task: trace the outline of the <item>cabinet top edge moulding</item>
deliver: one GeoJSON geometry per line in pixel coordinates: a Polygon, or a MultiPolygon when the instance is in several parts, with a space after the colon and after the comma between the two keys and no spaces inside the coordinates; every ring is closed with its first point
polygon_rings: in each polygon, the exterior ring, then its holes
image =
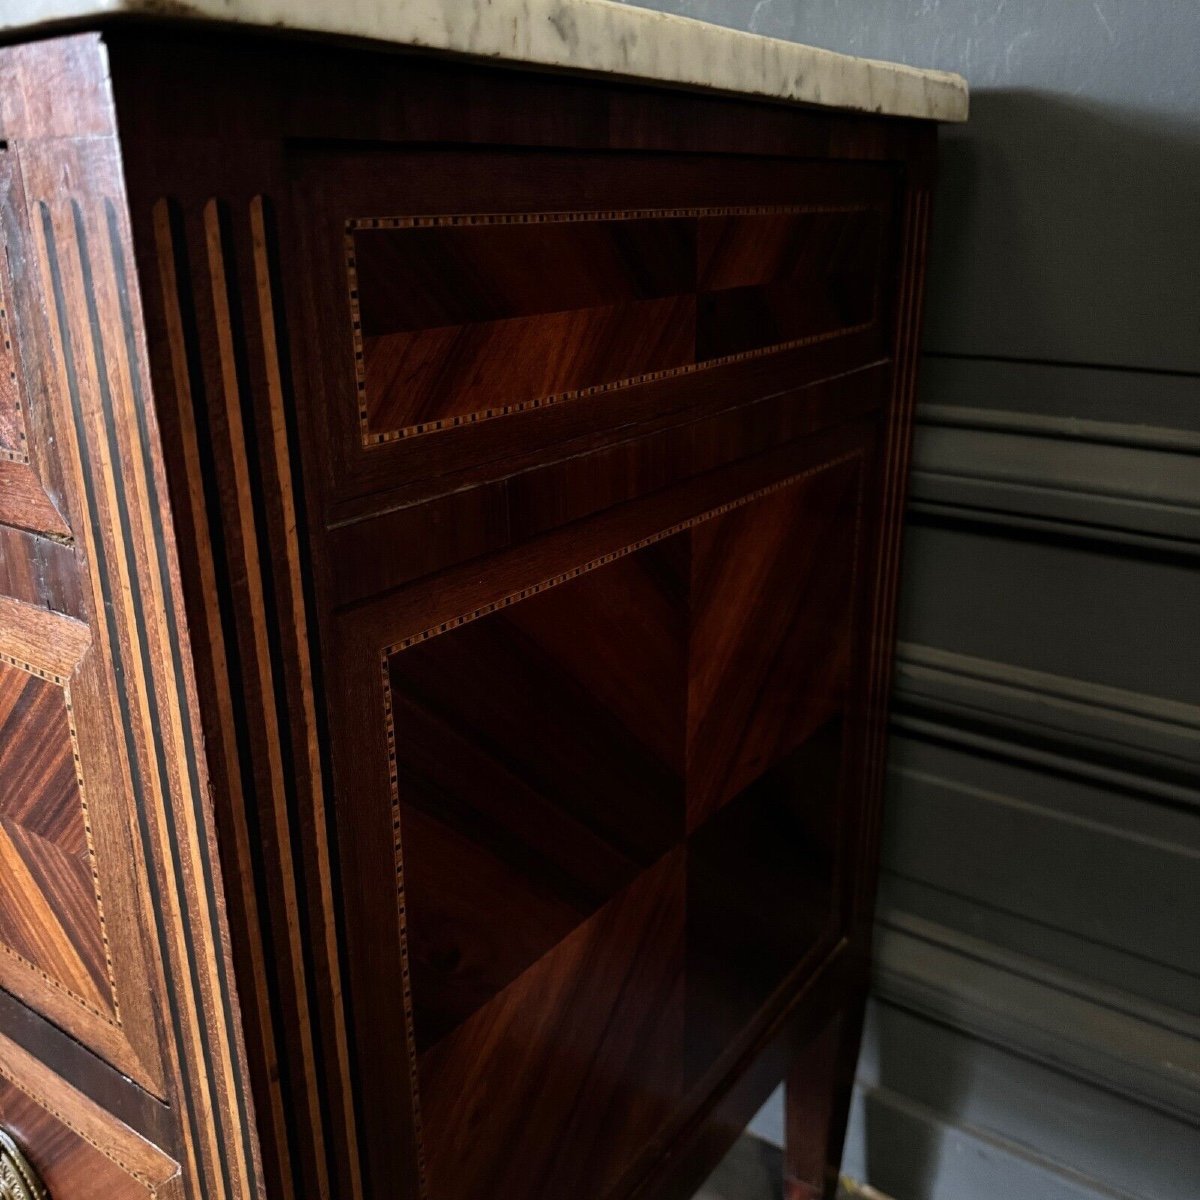
{"type": "Polygon", "coordinates": [[[965,80],[957,74],[858,57],[604,0],[356,0],[349,4],[321,0],[178,0],[167,6],[159,0],[8,0],[0,14],[0,36],[11,38],[84,26],[111,19],[170,19],[388,43],[399,47],[582,73],[592,73],[890,116],[960,123],[968,117],[968,92],[965,80]]]}

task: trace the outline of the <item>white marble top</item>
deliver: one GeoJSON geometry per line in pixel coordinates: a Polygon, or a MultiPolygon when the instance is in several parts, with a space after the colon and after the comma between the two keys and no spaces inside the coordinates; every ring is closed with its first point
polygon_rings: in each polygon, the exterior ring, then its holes
{"type": "Polygon", "coordinates": [[[945,121],[965,121],[968,105],[966,82],[959,75],[860,58],[603,0],[0,0],[0,32],[8,35],[128,16],[202,20],[368,39],[436,51],[775,98],[829,107],[945,121]]]}

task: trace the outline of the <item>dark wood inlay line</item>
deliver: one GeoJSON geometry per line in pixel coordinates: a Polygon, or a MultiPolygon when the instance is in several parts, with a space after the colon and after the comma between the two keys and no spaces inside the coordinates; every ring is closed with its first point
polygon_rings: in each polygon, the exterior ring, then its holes
{"type": "MultiPolygon", "coordinates": [[[[159,569],[159,585],[169,627],[179,629],[166,562],[166,542],[146,421],[148,401],[141,391],[140,369],[116,212],[111,200],[105,199],[104,209],[118,294],[135,411],[154,542],[154,557],[159,569]]],[[[72,201],[72,212],[105,428],[112,462],[120,459],[116,420],[83,213],[78,201],[72,201]]],[[[170,637],[171,664],[179,715],[187,747],[186,766],[202,860],[211,863],[216,859],[207,842],[203,805],[188,699],[183,690],[184,669],[178,637],[170,637]]],[[[113,477],[134,616],[139,630],[148,628],[146,608],[134,550],[129,505],[123,477],[118,471],[113,477]]],[[[221,1104],[209,1024],[199,1023],[211,1106],[219,1112],[221,1104]]],[[[215,956],[220,983],[219,1001],[229,1044],[237,1044],[230,1002],[230,982],[226,976],[224,957],[219,951],[215,956]]],[[[189,972],[195,1000],[203,998],[195,924],[186,920],[184,927],[189,972]]],[[[147,638],[136,639],[150,712],[161,712],[147,638]]],[[[172,794],[165,739],[150,732],[160,792],[165,802],[172,794]]],[[[172,860],[180,904],[186,906],[186,885],[177,831],[168,819],[172,860]]],[[[245,1089],[242,1085],[236,1096],[248,1172],[253,1161],[245,1089]]],[[[207,872],[198,883],[208,908],[209,929],[221,928],[211,876],[207,872]]],[[[224,1138],[218,1138],[218,1156],[226,1189],[233,1194],[232,1173],[224,1138]]],[[[235,1073],[241,1073],[236,1061],[231,1065],[235,1073]]]]}
{"type": "MultiPolygon", "coordinates": [[[[238,868],[228,886],[238,886],[251,925],[262,928],[260,891],[265,891],[257,842],[257,810],[243,799],[255,792],[248,724],[240,693],[236,695],[230,681],[243,675],[237,638],[226,633],[234,628],[234,606],[228,573],[217,569],[217,559],[225,560],[225,538],[207,421],[208,402],[199,351],[191,272],[181,212],[169,202],[161,199],[154,207],[154,227],[165,318],[168,328],[186,480],[190,496],[190,516],[196,527],[197,557],[213,671],[216,717],[222,733],[218,739],[209,735],[209,747],[219,742],[225,782],[231,793],[232,837],[238,868]]],[[[272,1059],[277,1055],[276,1000],[271,994],[267,969],[270,948],[257,936],[247,946],[253,965],[251,984],[241,983],[242,995],[252,994],[265,1056],[272,1059]]],[[[259,1112],[266,1109],[273,1128],[283,1186],[291,1191],[291,1155],[283,1152],[293,1141],[282,1091],[287,1067],[271,1064],[265,1105],[258,1097],[259,1112]]]]}
{"type": "MultiPolygon", "coordinates": [[[[63,366],[72,413],[76,444],[101,589],[102,607],[117,678],[126,675],[112,589],[112,582],[93,471],[62,270],[50,206],[44,199],[38,204],[63,366]]],[[[116,688],[129,773],[134,795],[140,799],[148,792],[142,775],[128,689],[116,688]]],[[[168,933],[165,927],[166,910],[156,873],[149,869],[144,875],[153,910],[158,954],[164,964],[172,962],[168,933]]],[[[179,1056],[184,1109],[192,1144],[198,1148],[201,1143],[199,1122],[195,1107],[200,1096],[186,1053],[179,1056]]],[[[134,805],[143,856],[148,863],[153,861],[153,838],[146,804],[140,802],[134,805]]],[[[168,989],[167,1009],[176,1043],[182,1047],[185,1043],[179,998],[174,989],[168,989]]],[[[72,203],[77,223],[82,224],[77,204],[72,203]]],[[[221,1161],[226,1175],[225,1188],[229,1191],[227,1166],[221,1161]]],[[[86,250],[80,245],[78,252],[82,260],[86,250]]]]}
{"type": "Polygon", "coordinates": [[[428,628],[383,648],[381,652],[383,659],[418,642],[429,639],[575,578],[715,517],[743,506],[826,470],[862,457],[862,450],[855,450],[831,459],[807,470],[797,473],[722,505],[713,508],[619,549],[592,559],[579,566],[461,615],[428,628]]]}
{"type": "Polygon", "coordinates": [[[227,215],[217,200],[210,200],[204,209],[203,220],[223,382],[226,420],[231,443],[234,480],[240,499],[237,510],[240,518],[241,570],[251,598],[251,615],[254,628],[255,671],[268,739],[271,799],[276,848],[286,863],[282,872],[294,1000],[297,1007],[311,1134],[316,1143],[314,1154],[320,1194],[327,1194],[329,1186],[316,1069],[314,1034],[305,969],[306,949],[300,938],[297,881],[291,863],[295,831],[288,811],[294,804],[294,780],[285,763],[281,743],[288,738],[288,710],[277,665],[280,658],[279,645],[272,645],[272,630],[278,632],[276,599],[269,572],[263,571],[259,553],[265,527],[262,496],[250,464],[254,451],[254,423],[242,417],[249,389],[244,345],[235,333],[245,327],[240,311],[235,311],[238,299],[227,215]]]}
{"type": "MultiPolygon", "coordinates": [[[[308,755],[310,816],[317,831],[315,852],[321,908],[324,916],[325,967],[335,998],[332,1010],[337,1065],[342,1078],[342,1116],[347,1144],[351,1151],[348,1167],[352,1197],[362,1196],[361,1166],[356,1151],[358,1138],[346,1016],[342,1002],[342,969],[337,934],[331,845],[332,829],[325,802],[328,774],[314,682],[316,666],[308,612],[313,601],[305,586],[309,572],[302,535],[300,468],[288,442],[297,438],[292,426],[294,403],[286,341],[288,330],[275,300],[280,288],[274,219],[269,201],[261,195],[251,200],[249,213],[253,246],[255,280],[271,411],[271,442],[283,519],[285,555],[289,579],[290,616],[296,640],[300,686],[302,739],[308,755]]],[[[309,988],[316,988],[318,972],[311,970],[309,988]]],[[[314,1012],[317,1008],[316,996],[309,998],[314,1012]]],[[[326,1099],[324,1088],[318,1099],[326,1099]]]]}

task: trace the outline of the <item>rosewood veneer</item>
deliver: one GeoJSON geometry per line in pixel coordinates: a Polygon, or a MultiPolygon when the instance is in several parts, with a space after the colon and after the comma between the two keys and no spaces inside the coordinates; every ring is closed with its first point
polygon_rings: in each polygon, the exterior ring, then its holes
{"type": "Polygon", "coordinates": [[[935,143],[932,122],[399,49],[200,25],[101,21],[0,47],[0,940],[0,1197],[36,1198],[21,1163],[58,1199],[684,1200],[777,1082],[787,1076],[790,1197],[832,1196],[866,994],[898,566],[935,143]]]}

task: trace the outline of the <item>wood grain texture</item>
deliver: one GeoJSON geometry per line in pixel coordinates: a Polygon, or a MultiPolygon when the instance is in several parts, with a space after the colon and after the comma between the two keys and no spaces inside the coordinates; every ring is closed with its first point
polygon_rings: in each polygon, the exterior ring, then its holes
{"type": "Polygon", "coordinates": [[[0,658],[0,746],[0,862],[0,949],[56,985],[95,1014],[117,1021],[117,1000],[108,953],[102,898],[99,891],[84,781],[80,772],[77,736],[72,722],[70,692],[52,679],[48,681],[18,662],[0,658]]]}
{"type": "MultiPolygon", "coordinates": [[[[473,1087],[469,1055],[460,1060],[443,1047],[483,1036],[493,1013],[506,1029],[513,994],[528,1008],[578,930],[658,872],[665,853],[678,859],[681,890],[677,937],[690,951],[679,959],[680,1037],[667,1062],[680,1086],[720,1073],[776,990],[837,939],[839,866],[844,841],[837,817],[841,726],[815,761],[809,753],[785,762],[839,700],[816,672],[811,693],[757,676],[755,714],[732,708],[733,727],[748,732],[759,761],[741,777],[760,776],[717,829],[688,836],[711,813],[700,811],[689,826],[688,798],[713,776],[730,781],[689,749],[689,713],[706,712],[703,735],[721,746],[737,742],[717,728],[712,685],[698,668],[713,641],[727,642],[734,620],[756,620],[753,605],[725,603],[719,627],[713,614],[715,564],[719,559],[739,579],[792,566],[793,539],[820,546],[820,530],[831,530],[852,567],[859,514],[858,457],[848,455],[679,522],[614,551],[414,633],[383,651],[384,699],[393,804],[406,1025],[420,1100],[415,1162],[434,1164],[413,1184],[434,1196],[472,1195],[471,1171],[501,1170],[510,1136],[498,1131],[491,1150],[476,1145],[462,1175],[451,1170],[442,1138],[458,1137],[425,1109],[425,1061],[436,1062],[437,1096],[473,1087]],[[731,997],[717,998],[739,968],[706,947],[745,939],[750,904],[759,940],[751,954],[763,967],[731,997]],[[795,876],[788,859],[771,853],[789,844],[811,844],[812,868],[795,876]],[[786,795],[801,779],[814,791],[793,813],[786,795]]],[[[796,573],[807,585],[780,604],[786,629],[822,627],[830,589],[840,611],[853,611],[855,571],[833,569],[821,583],[816,568],[796,573]]],[[[509,1185],[514,1195],[541,1196],[579,1166],[566,1156],[509,1185]]],[[[608,1142],[613,1180],[630,1170],[641,1142],[608,1142]]],[[[590,1020],[620,1023],[629,1003],[617,995],[590,1020]]],[[[580,1138],[598,1138],[603,1115],[578,1116],[580,1138]]],[[[630,1076],[623,1085],[648,1098],[659,1084],[630,1076]]],[[[763,635],[765,665],[790,648],[763,635]]],[[[844,658],[833,638],[833,662],[844,658]]]]}
{"type": "MultiPolygon", "coordinates": [[[[235,960],[254,1000],[250,1062],[265,1118],[273,1124],[266,1163],[275,1191],[312,1185],[316,1196],[332,1194],[315,1039],[319,1027],[312,1011],[314,954],[335,994],[339,967],[332,929],[332,903],[327,844],[310,842],[318,889],[311,896],[325,931],[323,947],[306,944],[298,856],[296,805],[312,805],[300,819],[323,829],[323,778],[305,629],[305,600],[288,443],[286,368],[280,363],[267,218],[261,199],[236,214],[209,197],[187,214],[160,202],[153,212],[158,274],[176,405],[167,433],[183,472],[174,480],[200,552],[184,569],[184,583],[207,659],[199,670],[212,707],[203,715],[220,757],[214,759],[218,807],[234,836],[222,849],[230,876],[240,881],[232,912],[239,928],[249,931],[235,944],[235,960]],[[287,657],[278,640],[277,619],[287,629],[287,657]],[[218,497],[225,495],[237,503],[223,515],[218,497]],[[270,567],[272,548],[283,548],[277,569],[270,567]],[[253,394],[263,401],[257,417],[249,402],[253,394]],[[261,799],[254,810],[245,801],[257,794],[261,799]],[[278,936],[264,944],[264,929],[278,936]]],[[[331,1019],[335,1069],[346,1074],[346,1038],[339,1004],[331,1019]]],[[[354,1116],[347,1095],[341,1113],[343,1144],[353,1144],[354,1116]]],[[[356,1163],[343,1152],[338,1168],[355,1187],[356,1163]]]]}
{"type": "MultiPolygon", "coordinates": [[[[184,1179],[242,1194],[259,1137],[268,1195],[449,1200],[491,1191],[518,1199],[682,1200],[810,1039],[862,998],[900,524],[932,136],[926,127],[342,48],[127,27],[107,37],[155,417],[163,426],[159,502],[170,492],[181,585],[172,621],[191,626],[197,706],[212,787],[256,1119],[225,1104],[235,1064],[183,1020],[165,1044],[186,1046],[176,1095],[207,1097],[247,1138],[214,1137],[195,1103],[180,1131],[184,1179]]],[[[834,1154],[845,1081],[820,1063],[810,1074],[829,1120],[796,1121],[797,1163],[834,1154]]],[[[150,517],[137,514],[122,582],[153,581],[150,517]]],[[[141,641],[118,610],[117,634],[97,644],[137,668],[141,641]]],[[[31,569],[10,572],[14,596],[50,595],[31,569]]],[[[80,234],[50,209],[57,246],[75,254],[80,234]]],[[[171,657],[152,635],[138,688],[171,657]]],[[[213,932],[189,910],[182,926],[201,945],[213,932]]],[[[182,996],[220,997],[194,972],[182,996]]],[[[94,217],[80,213],[92,259],[94,217]]]]}
{"type": "Polygon", "coordinates": [[[106,747],[112,732],[106,724],[93,633],[88,624],[26,602],[0,596],[0,722],[4,731],[0,762],[0,854],[5,868],[0,882],[0,982],[154,1092],[163,1095],[159,1047],[144,998],[134,992],[123,1010],[126,989],[117,979],[139,979],[147,969],[137,921],[113,923],[105,919],[106,906],[135,887],[129,864],[120,860],[128,844],[127,815],[107,800],[113,780],[106,747]]]}
{"type": "Polygon", "coordinates": [[[418,145],[382,155],[369,149],[312,144],[289,150],[301,245],[319,340],[296,345],[309,377],[320,370],[318,346],[341,346],[347,371],[327,379],[315,411],[327,449],[316,466],[356,516],[383,492],[403,486],[423,500],[439,489],[448,472],[486,474],[487,464],[574,439],[587,444],[683,410],[699,410],[736,390],[745,401],[777,394],[802,382],[818,361],[835,362],[844,370],[878,361],[887,355],[886,315],[879,286],[893,250],[890,223],[896,179],[879,165],[811,163],[740,156],[735,164],[713,155],[638,155],[615,144],[607,154],[582,154],[562,147],[433,149],[418,145]],[[486,237],[518,240],[509,248],[489,242],[478,280],[444,284],[424,315],[408,300],[397,304],[390,276],[412,293],[428,276],[417,248],[410,277],[404,239],[435,236],[439,245],[460,235],[468,240],[458,259],[486,237]],[[722,217],[771,224],[781,211],[798,225],[792,237],[762,236],[760,259],[746,258],[745,241],[706,224],[722,217]],[[641,270],[615,230],[663,224],[676,250],[641,270]],[[702,326],[701,295],[717,296],[741,322],[740,345],[722,348],[702,326]],[[622,322],[627,304],[642,308],[635,335],[625,334],[632,369],[612,374],[602,331],[622,322]],[[424,410],[420,436],[391,436],[418,427],[400,424],[417,385],[453,411],[424,410]],[[528,276],[550,292],[537,304],[515,284],[521,255],[552,265],[528,276]],[[577,239],[602,251],[601,280],[576,280],[577,239]],[[859,223],[863,238],[814,237],[813,226],[859,223]],[[476,367],[487,344],[517,373],[476,367]],[[367,377],[373,363],[383,363],[387,389],[372,393],[367,377]],[[670,364],[635,363],[642,350],[679,356],[670,364]],[[809,285],[788,282],[789,269],[808,258],[809,285]],[[718,284],[745,279],[751,283],[700,292],[701,269],[718,284]],[[433,358],[405,357],[417,342],[428,343],[433,358]],[[376,402],[398,415],[373,425],[376,402]],[[537,253],[527,250],[541,230],[551,236],[537,253]],[[700,333],[717,358],[701,363],[700,333]],[[461,285],[463,300],[448,305],[444,292],[461,285]],[[828,281],[815,288],[828,255],[833,259],[828,281]],[[694,307],[698,333],[688,327],[694,307]],[[546,321],[554,334],[537,333],[546,321]]]}
{"type": "MultiPolygon", "coordinates": [[[[23,559],[5,574],[14,599],[5,602],[4,637],[21,642],[4,685],[8,715],[26,723],[44,761],[64,765],[39,777],[41,788],[64,786],[28,814],[30,780],[18,761],[6,756],[5,846],[19,847],[25,876],[7,872],[4,912],[6,936],[32,944],[31,887],[47,898],[62,938],[42,920],[37,947],[48,977],[68,975],[78,992],[86,982],[65,954],[68,943],[83,966],[104,956],[110,1000],[93,1012],[58,989],[4,980],[14,993],[89,1049],[95,1057],[52,1055],[58,1064],[74,1063],[79,1085],[93,1095],[144,1091],[155,1097],[148,1109],[138,1100],[112,1102],[151,1131],[162,1153],[143,1143],[134,1183],[113,1173],[139,1157],[105,1161],[124,1136],[69,1118],[67,1133],[25,1106],[35,1069],[20,1057],[11,1079],[15,1123],[44,1121],[29,1137],[31,1156],[47,1155],[61,1194],[246,1197],[259,1194],[257,1156],[232,981],[192,670],[155,414],[146,368],[140,306],[104,50],[95,34],[0,50],[8,186],[3,231],[11,279],[10,318],[31,461],[68,518],[53,554],[36,534],[5,540],[23,559]],[[30,668],[58,667],[62,707],[18,684],[30,668]],[[72,763],[74,809],[67,803],[66,760],[72,763]],[[81,939],[85,906],[92,926],[90,947],[81,939]],[[88,871],[67,869],[82,854],[88,871]],[[30,586],[48,567],[53,579],[30,586]]],[[[51,1080],[42,1092],[70,1093],[69,1081],[51,1080]]]]}
{"type": "MultiPolygon", "coordinates": [[[[186,488],[189,504],[179,506],[198,549],[193,566],[207,621],[195,623],[199,685],[208,689],[210,701],[205,720],[211,767],[219,794],[227,794],[231,810],[226,822],[225,862],[230,865],[229,875],[236,883],[228,897],[232,919],[260,928],[259,901],[254,878],[250,830],[239,758],[238,716],[235,710],[221,610],[222,601],[213,554],[205,551],[212,545],[206,501],[206,485],[199,445],[176,257],[175,223],[166,202],[156,206],[154,228],[181,440],[175,489],[186,488]]],[[[235,948],[235,963],[239,950],[249,958],[242,995],[253,1011],[254,1033],[248,1048],[249,1067],[256,1073],[260,1119],[272,1121],[273,1144],[286,1145],[286,1129],[264,947],[260,938],[244,939],[235,948]]],[[[290,1166],[286,1159],[275,1164],[281,1189],[291,1188],[290,1166]]]]}
{"type": "MultiPolygon", "coordinates": [[[[59,503],[50,493],[39,471],[38,437],[31,440],[28,427],[31,415],[19,363],[19,339],[16,335],[12,296],[13,259],[7,255],[0,263],[0,522],[65,540],[70,540],[71,531],[59,503]]],[[[10,226],[20,219],[23,197],[11,155],[0,151],[0,225],[10,226]]],[[[17,258],[17,271],[23,267],[16,244],[9,253],[17,258]]]]}
{"type": "Polygon", "coordinates": [[[52,1196],[102,1196],[117,1200],[179,1200],[186,1195],[177,1164],[84,1095],[79,1094],[20,1046],[0,1034],[0,1123],[19,1145],[52,1196]]]}
{"type": "Polygon", "coordinates": [[[681,852],[673,850],[421,1060],[423,1122],[428,1148],[427,1186],[430,1195],[464,1200],[490,1188],[518,1198],[607,1194],[634,1153],[674,1110],[682,1096],[684,872],[681,852]],[[477,1080],[464,1096],[462,1080],[477,1080]]]}
{"type": "Polygon", "coordinates": [[[221,388],[213,399],[224,404],[221,418],[230,447],[229,459],[239,518],[238,526],[225,532],[241,556],[230,569],[246,583],[243,610],[252,625],[246,632],[245,666],[251,676],[250,701],[262,715],[267,753],[265,780],[274,829],[260,836],[273,840],[285,862],[281,871],[283,922],[290,942],[294,1010],[288,1021],[298,1039],[312,1133],[316,1140],[312,1162],[318,1194],[327,1196],[329,1192],[314,1071],[313,1029],[304,977],[304,949],[299,943],[298,906],[295,875],[287,860],[292,844],[281,744],[278,736],[279,714],[266,622],[270,619],[265,593],[266,583],[262,567],[243,413],[244,359],[234,341],[237,332],[230,305],[238,303],[232,291],[229,233],[220,207],[214,199],[203,207],[203,231],[221,388]]]}
{"type": "Polygon", "coordinates": [[[701,527],[694,539],[690,642],[692,651],[687,721],[688,822],[695,828],[843,709],[848,689],[864,484],[860,464],[849,464],[806,489],[802,501],[784,491],[701,527]]]}
{"type": "Polygon", "coordinates": [[[684,374],[739,359],[772,353],[867,329],[873,320],[882,266],[882,211],[861,205],[808,207],[452,215],[405,218],[353,218],[347,221],[346,256],[363,444],[372,444],[684,374]]]}

